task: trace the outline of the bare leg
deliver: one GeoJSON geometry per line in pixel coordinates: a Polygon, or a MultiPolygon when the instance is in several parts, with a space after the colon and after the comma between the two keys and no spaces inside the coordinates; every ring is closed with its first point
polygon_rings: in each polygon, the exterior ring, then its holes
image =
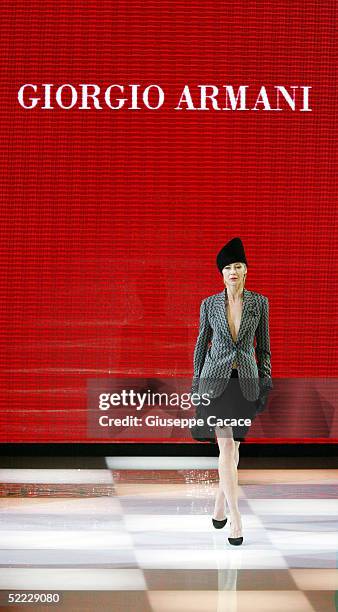
{"type": "Polygon", "coordinates": [[[235,441],[235,460],[237,468],[238,468],[239,458],[239,447],[240,443],[239,441],[235,441]]]}
{"type": "MultiPolygon", "coordinates": [[[[226,500],[224,491],[220,483],[217,489],[215,499],[215,503],[213,517],[217,520],[224,520],[226,513],[226,500]]],[[[235,440],[235,458],[236,466],[238,466],[239,460],[239,448],[240,442],[235,440]]]]}
{"type": "Polygon", "coordinates": [[[238,506],[238,476],[236,459],[237,457],[236,448],[236,444],[232,437],[232,433],[231,428],[221,428],[216,427],[215,431],[219,447],[219,474],[220,484],[228,504],[231,521],[231,537],[240,537],[242,534],[241,518],[238,506]]]}

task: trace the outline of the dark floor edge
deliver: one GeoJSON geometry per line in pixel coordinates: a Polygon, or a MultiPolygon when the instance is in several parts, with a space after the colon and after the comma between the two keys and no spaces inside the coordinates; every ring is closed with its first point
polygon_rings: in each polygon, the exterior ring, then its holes
{"type": "MultiPolygon", "coordinates": [[[[218,444],[199,443],[193,444],[182,444],[150,443],[146,444],[128,443],[107,444],[103,443],[92,444],[82,443],[5,443],[0,445],[0,456],[11,455],[21,456],[25,455],[32,456],[84,456],[91,457],[116,456],[218,456],[218,444]]],[[[291,457],[337,457],[337,444],[328,443],[314,444],[310,443],[302,444],[253,444],[241,443],[241,455],[253,457],[266,456],[273,457],[277,456],[291,457]]]]}
{"type": "MultiPolygon", "coordinates": [[[[218,457],[218,446],[214,444],[133,444],[13,444],[0,445],[0,468],[27,469],[107,469],[105,457],[140,457],[144,456],[165,457],[218,457]]],[[[282,445],[263,445],[241,444],[240,451],[240,469],[333,469],[337,467],[337,446],[330,444],[282,445]]]]}

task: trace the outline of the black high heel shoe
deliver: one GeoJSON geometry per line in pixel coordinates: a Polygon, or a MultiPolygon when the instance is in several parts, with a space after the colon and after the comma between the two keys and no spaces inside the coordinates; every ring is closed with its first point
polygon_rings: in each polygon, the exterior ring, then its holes
{"type": "MultiPolygon", "coordinates": [[[[242,544],[243,542],[243,536],[239,536],[241,537],[232,538],[234,537],[228,537],[228,540],[231,545],[238,546],[242,544]]],[[[231,526],[231,523],[230,524],[231,526]]]]}
{"type": "Polygon", "coordinates": [[[212,519],[213,526],[217,529],[221,529],[222,528],[226,525],[227,521],[227,516],[226,518],[222,520],[218,520],[213,518],[212,519]]]}

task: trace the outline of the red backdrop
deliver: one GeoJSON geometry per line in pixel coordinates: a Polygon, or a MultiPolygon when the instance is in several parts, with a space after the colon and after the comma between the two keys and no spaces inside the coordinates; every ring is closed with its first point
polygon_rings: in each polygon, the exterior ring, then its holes
{"type": "Polygon", "coordinates": [[[190,376],[201,298],[222,290],[222,280],[215,265],[215,254],[227,240],[239,234],[245,244],[249,267],[246,287],[269,296],[273,377],[335,377],[337,369],[336,330],[336,210],[334,194],[333,126],[335,109],[334,78],[334,2],[324,1],[247,1],[224,2],[135,0],[119,1],[12,0],[2,3],[1,94],[2,135],[1,156],[3,168],[1,274],[2,309],[1,440],[9,442],[86,441],[86,381],[114,373],[159,376],[190,376]],[[158,111],[104,110],[98,111],[22,109],[17,102],[17,92],[22,83],[41,83],[158,84],[166,91],[166,104],[158,111]],[[192,112],[172,110],[184,85],[211,84],[219,85],[311,85],[311,112],[192,112]]]}

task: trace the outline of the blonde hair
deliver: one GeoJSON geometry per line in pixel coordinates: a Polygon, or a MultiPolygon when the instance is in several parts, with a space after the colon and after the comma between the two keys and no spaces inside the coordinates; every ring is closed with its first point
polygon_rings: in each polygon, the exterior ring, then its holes
{"type": "Polygon", "coordinates": [[[244,274],[243,285],[243,290],[245,285],[247,273],[247,265],[243,262],[242,262],[245,268],[244,274]]]}

